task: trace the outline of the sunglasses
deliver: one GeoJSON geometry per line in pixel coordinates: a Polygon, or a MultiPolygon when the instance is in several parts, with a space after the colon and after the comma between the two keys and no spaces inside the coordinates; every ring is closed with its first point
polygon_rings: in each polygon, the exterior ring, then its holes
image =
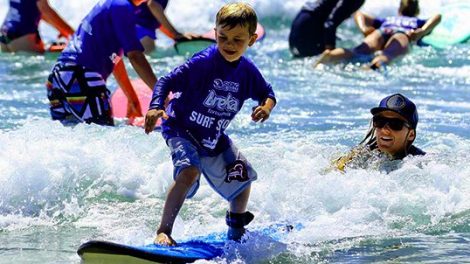
{"type": "Polygon", "coordinates": [[[391,129],[395,131],[399,131],[402,130],[404,126],[408,128],[410,128],[411,127],[408,122],[398,118],[388,118],[383,116],[377,115],[378,116],[373,116],[373,127],[378,128],[383,128],[386,124],[391,129]]]}

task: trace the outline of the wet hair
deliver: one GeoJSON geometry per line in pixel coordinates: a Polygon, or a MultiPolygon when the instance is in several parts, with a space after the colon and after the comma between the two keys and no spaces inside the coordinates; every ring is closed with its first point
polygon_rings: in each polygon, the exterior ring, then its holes
{"type": "Polygon", "coordinates": [[[216,25],[224,27],[228,26],[230,30],[238,25],[243,27],[248,26],[249,35],[253,35],[255,33],[257,25],[257,16],[253,8],[249,5],[245,3],[231,3],[223,6],[218,12],[216,16],[216,25]]]}
{"type": "Polygon", "coordinates": [[[400,2],[399,13],[404,16],[413,17],[417,16],[419,13],[420,12],[419,7],[419,1],[417,0],[401,0],[400,2]]]}

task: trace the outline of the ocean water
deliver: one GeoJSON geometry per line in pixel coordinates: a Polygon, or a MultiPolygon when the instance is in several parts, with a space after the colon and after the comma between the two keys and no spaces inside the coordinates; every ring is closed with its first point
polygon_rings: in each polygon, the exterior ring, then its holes
{"type": "MultiPolygon", "coordinates": [[[[250,122],[250,111],[255,102],[248,102],[227,131],[256,168],[260,177],[253,186],[249,209],[257,216],[249,228],[258,228],[278,222],[299,223],[304,227],[294,231],[281,241],[286,247],[263,246],[258,252],[252,252],[253,244],[243,246],[219,259],[204,263],[470,263],[470,44],[460,44],[440,50],[429,47],[414,47],[410,54],[380,72],[363,71],[359,62],[312,69],[313,59],[293,60],[289,54],[287,40],[290,23],[304,1],[259,0],[252,3],[267,31],[266,39],[249,49],[247,56],[254,60],[276,91],[279,102],[270,119],[264,125],[250,122]],[[407,158],[393,165],[396,169],[387,173],[376,163],[342,173],[331,169],[330,162],[357,144],[365,134],[371,117],[369,111],[382,97],[400,91],[414,100],[418,107],[420,118],[415,144],[429,153],[425,156],[407,158]]],[[[50,120],[44,83],[57,55],[33,56],[22,54],[0,54],[0,263],[80,263],[75,249],[90,238],[140,245],[152,242],[167,190],[171,183],[172,166],[168,149],[158,133],[146,135],[141,128],[126,126],[122,119],[115,128],[86,125],[66,127],[50,120]]],[[[226,230],[224,216],[227,205],[204,181],[195,198],[186,202],[175,224],[175,240],[226,230]]],[[[173,0],[168,7],[168,15],[178,28],[201,32],[212,29],[214,14],[225,1],[203,0],[189,4],[184,0],[173,0]]],[[[159,77],[183,62],[185,58],[175,54],[169,40],[162,37],[158,43],[158,51],[148,58],[159,77]]],[[[50,3],[75,27],[97,0],[55,1],[50,3]]],[[[350,47],[360,42],[361,37],[349,19],[339,29],[339,46],[350,47]]],[[[363,9],[375,15],[395,14],[398,1],[367,1],[363,9]]],[[[435,0],[422,5],[422,17],[433,15],[445,1],[435,0]]],[[[46,40],[54,39],[57,32],[41,24],[41,32],[46,40]]],[[[0,0],[0,21],[9,6],[6,0],[0,0]]],[[[111,91],[117,87],[113,78],[108,81],[111,91]]]]}

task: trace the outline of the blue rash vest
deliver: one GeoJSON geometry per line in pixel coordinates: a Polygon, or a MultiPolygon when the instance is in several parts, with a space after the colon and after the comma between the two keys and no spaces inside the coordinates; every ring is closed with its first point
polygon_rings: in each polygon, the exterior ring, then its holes
{"type": "Polygon", "coordinates": [[[176,136],[185,138],[193,142],[201,155],[214,156],[226,150],[230,145],[230,140],[224,131],[243,105],[244,101],[250,98],[262,104],[266,98],[276,99],[271,85],[266,81],[253,62],[242,56],[239,61],[229,62],[224,59],[215,44],[196,54],[184,64],[178,67],[167,75],[159,79],[154,88],[150,109],[163,108],[165,99],[171,90],[174,95],[166,109],[169,119],[162,122],[162,136],[167,140],[176,136]]]}
{"type": "Polygon", "coordinates": [[[423,26],[426,22],[426,20],[420,19],[416,17],[400,16],[392,16],[390,17],[374,19],[374,27],[382,31],[387,30],[393,30],[393,32],[406,32],[410,30],[414,30],[423,26]]]}
{"type": "Polygon", "coordinates": [[[134,15],[135,7],[129,0],[102,0],[96,4],[87,16],[85,17],[69,43],[57,60],[61,62],[74,62],[91,70],[100,73],[105,81],[112,72],[115,64],[119,61],[123,54],[127,54],[130,51],[143,51],[143,48],[136,36],[134,15]]]}
{"type": "MultiPolygon", "coordinates": [[[[153,15],[150,10],[146,3],[139,5],[136,9],[135,15],[136,17],[136,24],[145,28],[153,30],[158,29],[161,25],[159,21],[153,15]]],[[[156,0],[154,1],[158,3],[165,9],[168,3],[168,0],[156,0]]]]}
{"type": "Polygon", "coordinates": [[[10,38],[14,39],[28,34],[35,33],[38,31],[38,26],[41,18],[41,14],[37,6],[37,0],[10,0],[9,3],[10,6],[1,29],[1,31],[7,33],[10,38]]]}

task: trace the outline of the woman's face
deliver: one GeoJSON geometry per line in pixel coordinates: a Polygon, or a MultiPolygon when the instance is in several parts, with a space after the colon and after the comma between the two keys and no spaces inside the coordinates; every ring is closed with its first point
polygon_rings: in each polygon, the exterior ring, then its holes
{"type": "Polygon", "coordinates": [[[377,120],[377,122],[373,122],[376,132],[377,144],[380,151],[385,152],[393,156],[399,153],[402,153],[415,138],[415,130],[411,128],[405,118],[398,114],[392,111],[384,111],[379,113],[374,116],[373,120],[377,120]],[[400,123],[404,123],[403,124],[400,129],[400,123]]]}

